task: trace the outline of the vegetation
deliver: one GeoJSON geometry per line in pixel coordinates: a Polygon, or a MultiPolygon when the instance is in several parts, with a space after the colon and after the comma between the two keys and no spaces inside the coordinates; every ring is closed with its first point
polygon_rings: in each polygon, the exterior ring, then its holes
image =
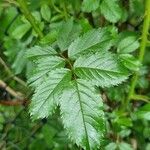
{"type": "Polygon", "coordinates": [[[5,150],[100,150],[150,150],[150,53],[150,0],[1,0],[0,3],[0,149],[5,150]]]}

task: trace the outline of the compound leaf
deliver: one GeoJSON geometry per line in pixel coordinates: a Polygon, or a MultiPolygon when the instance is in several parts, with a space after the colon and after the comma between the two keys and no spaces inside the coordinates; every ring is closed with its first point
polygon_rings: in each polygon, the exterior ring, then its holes
{"type": "Polygon", "coordinates": [[[94,150],[98,148],[100,146],[105,128],[104,127],[104,114],[102,108],[103,107],[102,100],[99,93],[96,92],[94,87],[93,87],[85,81],[81,80],[75,80],[69,84],[65,89],[61,97],[60,104],[61,113],[64,125],[71,139],[79,145],[83,147],[84,149],[89,150],[94,150]]]}

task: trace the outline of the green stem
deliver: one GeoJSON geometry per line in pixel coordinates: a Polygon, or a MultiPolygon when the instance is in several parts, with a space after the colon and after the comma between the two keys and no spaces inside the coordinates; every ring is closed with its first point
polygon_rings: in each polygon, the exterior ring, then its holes
{"type": "Polygon", "coordinates": [[[63,1],[63,8],[65,20],[67,20],[68,16],[67,10],[66,7],[65,1],[63,1]]]}
{"type": "Polygon", "coordinates": [[[27,6],[26,0],[17,0],[18,3],[20,7],[20,9],[26,18],[30,23],[35,31],[38,35],[40,39],[43,38],[43,34],[41,30],[36,22],[34,17],[33,16],[30,12],[27,6]]]}
{"type": "Polygon", "coordinates": [[[143,101],[147,103],[150,103],[150,98],[144,95],[138,95],[134,94],[136,95],[132,95],[131,99],[132,97],[132,100],[140,101],[143,101]]]}
{"type": "MultiPolygon", "coordinates": [[[[148,39],[147,38],[149,28],[150,20],[150,0],[146,0],[145,7],[145,16],[143,25],[143,29],[142,34],[140,47],[139,56],[139,61],[142,63],[144,56],[147,43],[148,39]]],[[[133,96],[135,92],[136,83],[137,83],[139,73],[137,71],[133,76],[132,80],[131,81],[131,85],[127,100],[126,99],[125,107],[127,107],[129,103],[132,98],[132,94],[133,96]]]]}

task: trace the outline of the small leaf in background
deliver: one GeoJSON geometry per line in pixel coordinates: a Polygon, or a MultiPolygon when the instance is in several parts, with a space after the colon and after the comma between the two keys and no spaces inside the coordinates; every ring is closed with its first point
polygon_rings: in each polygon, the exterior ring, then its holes
{"type": "Polygon", "coordinates": [[[111,143],[109,143],[106,147],[105,145],[105,150],[116,150],[117,148],[117,144],[113,142],[111,143]]]}
{"type": "MultiPolygon", "coordinates": [[[[130,136],[131,132],[132,132],[131,129],[125,128],[119,132],[119,136],[122,138],[124,138],[130,136]]],[[[132,122],[131,125],[132,127],[132,122]]],[[[129,125],[129,127],[130,127],[130,126],[129,125]]]]}
{"type": "Polygon", "coordinates": [[[132,127],[133,123],[132,125],[132,120],[130,118],[124,117],[118,117],[120,118],[116,118],[114,121],[121,126],[132,127]]]}
{"type": "Polygon", "coordinates": [[[127,12],[126,8],[122,7],[121,10],[122,8],[122,13],[120,21],[123,22],[127,21],[128,17],[128,10],[127,12]]]}
{"type": "Polygon", "coordinates": [[[46,144],[50,147],[48,148],[52,148],[53,145],[52,144],[54,140],[55,139],[53,139],[56,134],[57,134],[57,130],[51,126],[47,124],[43,126],[42,130],[43,136],[44,134],[44,138],[46,142],[46,144]]]}
{"type": "MultiPolygon", "coordinates": [[[[3,13],[5,13],[1,16],[0,21],[0,27],[1,25],[0,30],[0,37],[4,34],[7,27],[9,27],[10,24],[13,20],[17,14],[18,12],[17,13],[17,8],[13,7],[7,7],[7,9],[3,9],[3,13]]],[[[2,5],[3,4],[0,4],[0,9],[2,5]]],[[[2,2],[1,0],[0,3],[2,2]]]]}
{"type": "Polygon", "coordinates": [[[51,31],[44,36],[40,41],[40,43],[44,45],[49,44],[51,44],[56,41],[58,36],[58,32],[55,30],[53,30],[51,31]]]}
{"type": "Polygon", "coordinates": [[[121,19],[122,14],[122,10],[118,3],[118,0],[102,0],[101,4],[100,5],[101,12],[107,20],[113,23],[115,23],[121,19]]]}
{"type": "Polygon", "coordinates": [[[73,40],[74,40],[79,36],[81,29],[82,28],[78,25],[74,23],[73,19],[69,19],[69,20],[63,23],[58,34],[58,38],[57,41],[59,48],[60,46],[61,51],[63,51],[67,50],[67,49],[73,40]]]}
{"type": "Polygon", "coordinates": [[[82,32],[84,33],[91,29],[92,29],[92,27],[89,22],[88,19],[84,18],[80,20],[79,21],[79,22],[82,28],[82,32]]]}
{"type": "Polygon", "coordinates": [[[146,146],[146,150],[149,150],[150,148],[150,144],[149,142],[146,146]]]}
{"type": "Polygon", "coordinates": [[[21,49],[17,55],[15,60],[12,66],[12,67],[15,71],[15,74],[19,74],[20,73],[24,70],[27,63],[27,58],[25,56],[25,48],[24,48],[22,49],[21,49]]]}
{"type": "Polygon", "coordinates": [[[41,12],[42,18],[46,20],[48,22],[50,22],[51,16],[51,11],[48,5],[47,4],[43,4],[41,7],[41,12]]]}
{"type": "Polygon", "coordinates": [[[137,111],[135,113],[139,119],[141,119],[150,120],[150,104],[147,104],[142,107],[137,111]]]}
{"type": "Polygon", "coordinates": [[[32,142],[31,143],[29,146],[29,150],[38,150],[36,149],[45,150],[47,148],[45,142],[43,145],[43,140],[39,138],[38,138],[32,142]]]}
{"type": "Polygon", "coordinates": [[[31,29],[31,25],[29,24],[21,24],[23,25],[19,25],[12,33],[12,36],[16,39],[20,39],[31,29]]]}
{"type": "Polygon", "coordinates": [[[41,22],[41,16],[40,12],[36,11],[35,11],[33,12],[32,13],[32,14],[35,19],[35,21],[39,22],[37,23],[41,22]]]}
{"type": "Polygon", "coordinates": [[[107,89],[107,94],[108,98],[112,101],[116,101],[117,102],[122,101],[125,97],[125,89],[127,89],[126,86],[122,85],[120,85],[114,88],[115,87],[112,87],[107,89]]]}
{"type": "Polygon", "coordinates": [[[133,149],[130,144],[123,142],[119,143],[118,146],[119,150],[133,150],[133,149]]]}
{"type": "Polygon", "coordinates": [[[141,16],[141,13],[144,14],[144,5],[143,0],[131,0],[129,1],[130,3],[129,7],[130,15],[138,16],[136,17],[140,18],[138,17],[141,16]],[[138,9],[137,10],[137,8],[138,8],[138,9]]]}
{"type": "Polygon", "coordinates": [[[4,46],[6,49],[4,53],[8,58],[12,58],[10,59],[9,60],[10,64],[11,62],[11,67],[13,70],[15,74],[20,74],[21,72],[25,72],[27,68],[28,64],[28,62],[26,56],[25,57],[26,51],[26,45],[29,44],[31,39],[28,39],[30,40],[24,42],[24,43],[18,40],[13,39],[9,38],[6,38],[5,41],[4,46]]]}
{"type": "Polygon", "coordinates": [[[8,61],[11,63],[14,61],[17,54],[18,52],[19,54],[20,48],[21,50],[23,46],[21,42],[17,40],[7,37],[4,39],[4,45],[3,45],[5,49],[4,54],[4,55],[8,57],[8,61]]]}
{"type": "Polygon", "coordinates": [[[122,60],[123,65],[129,69],[129,70],[138,71],[141,65],[140,61],[133,56],[134,55],[126,54],[121,54],[120,56],[119,54],[120,60],[121,62],[122,60]]]}
{"type": "Polygon", "coordinates": [[[136,34],[132,32],[122,32],[118,37],[117,51],[120,53],[130,53],[138,49],[140,45],[138,39],[138,38],[136,34]]]}
{"type": "Polygon", "coordinates": [[[82,5],[82,11],[84,12],[88,12],[95,11],[99,6],[100,0],[83,0],[82,5]]]}

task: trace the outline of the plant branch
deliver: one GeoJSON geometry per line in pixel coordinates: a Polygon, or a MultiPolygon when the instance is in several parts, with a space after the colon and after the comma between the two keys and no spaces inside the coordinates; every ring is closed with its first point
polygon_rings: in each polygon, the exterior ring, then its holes
{"type": "Polygon", "coordinates": [[[143,101],[149,103],[150,103],[150,98],[144,95],[139,95],[134,94],[134,96],[133,94],[131,98],[132,100],[143,101]]]}
{"type": "MultiPolygon", "coordinates": [[[[145,16],[143,25],[143,29],[142,34],[140,47],[139,56],[139,61],[142,63],[144,56],[147,43],[148,39],[147,38],[149,28],[150,20],[150,0],[147,0],[145,4],[145,16]]],[[[129,92],[128,97],[125,104],[125,107],[127,107],[135,92],[135,89],[138,78],[139,73],[137,72],[135,72],[131,81],[131,86],[129,92]]]]}
{"type": "Polygon", "coordinates": [[[11,88],[9,86],[8,87],[6,83],[1,80],[0,81],[0,87],[4,89],[9,93],[16,98],[21,100],[22,98],[23,100],[23,96],[22,95],[24,94],[19,93],[21,94],[19,94],[11,88]]]}
{"type": "Polygon", "coordinates": [[[22,80],[16,76],[15,76],[13,72],[11,72],[11,71],[7,65],[6,64],[4,60],[0,57],[0,63],[5,69],[9,76],[12,76],[15,81],[16,81],[25,87],[27,87],[27,84],[22,80]]]}
{"type": "Polygon", "coordinates": [[[17,106],[29,104],[27,102],[27,100],[20,100],[16,99],[18,100],[0,100],[0,105],[9,106],[17,106]]]}
{"type": "Polygon", "coordinates": [[[35,19],[29,10],[27,6],[27,4],[25,0],[17,0],[17,1],[19,5],[20,10],[21,10],[25,17],[30,23],[35,31],[38,35],[40,39],[42,39],[44,35],[43,34],[41,30],[35,20],[35,19]]]}

